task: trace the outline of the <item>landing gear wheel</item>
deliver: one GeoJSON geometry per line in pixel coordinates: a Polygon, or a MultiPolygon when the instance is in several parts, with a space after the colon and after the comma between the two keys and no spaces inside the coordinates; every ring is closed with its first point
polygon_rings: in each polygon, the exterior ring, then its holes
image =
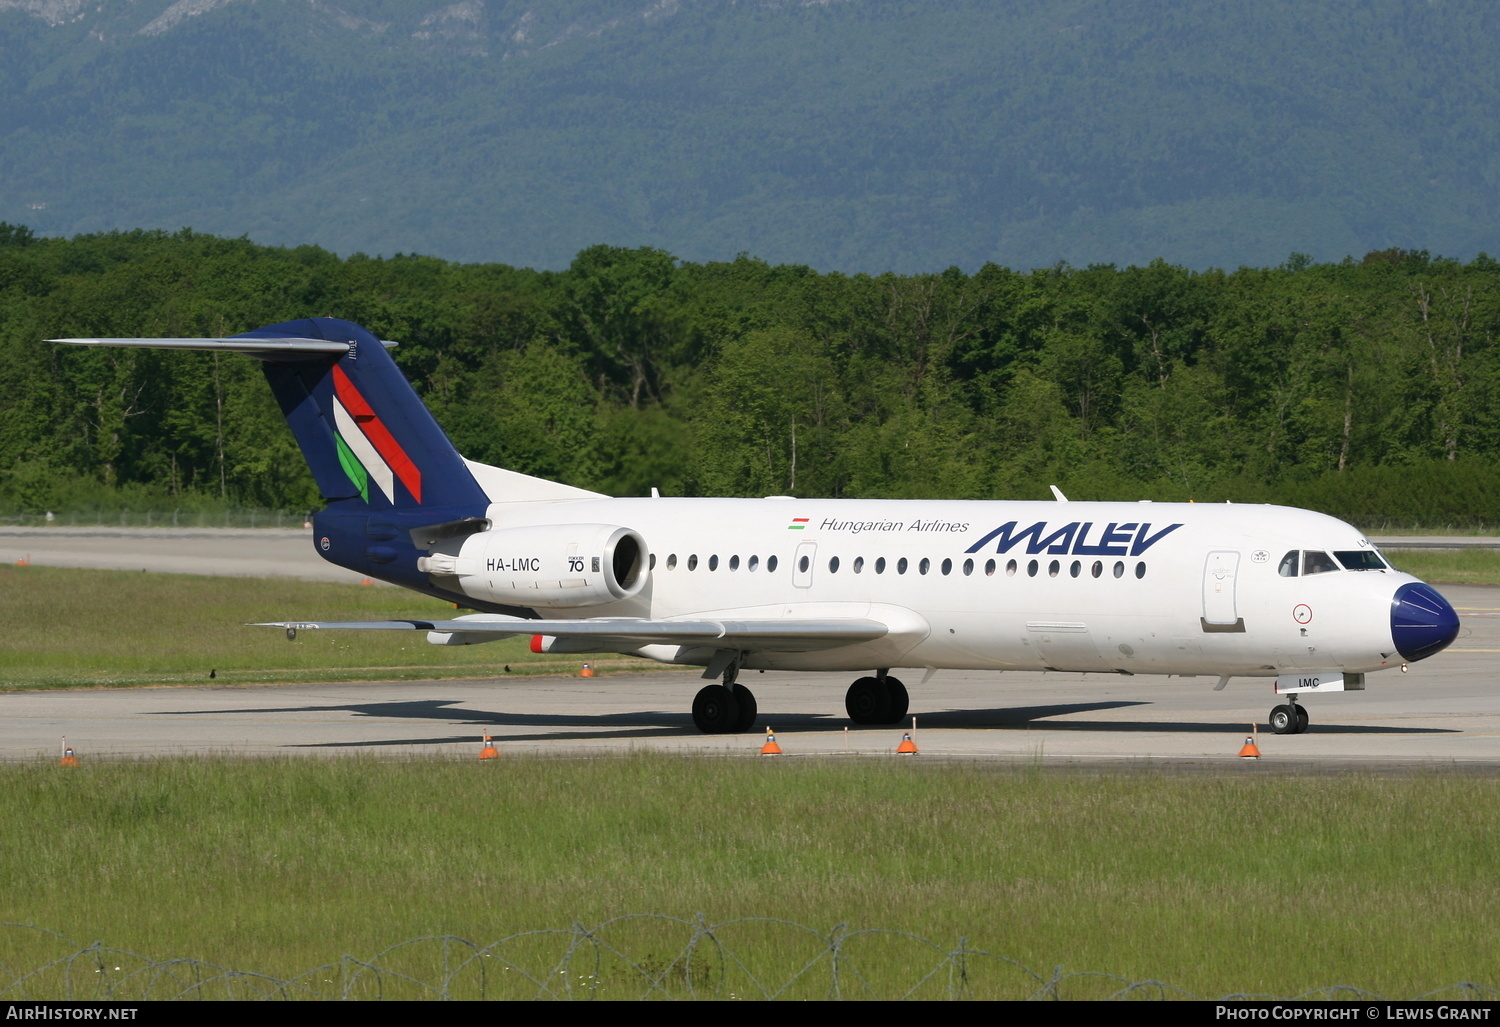
{"type": "Polygon", "coordinates": [[[1297,724],[1295,733],[1303,733],[1307,731],[1309,723],[1309,717],[1305,708],[1299,705],[1296,708],[1296,716],[1297,724]]]}
{"type": "Polygon", "coordinates": [[[885,682],[890,694],[891,702],[890,719],[885,723],[898,724],[906,718],[909,706],[909,695],[904,685],[900,680],[893,677],[886,677],[885,682]]]}
{"type": "Polygon", "coordinates": [[[734,684],[732,691],[733,698],[738,708],[738,717],[733,729],[734,733],[744,733],[750,731],[754,726],[758,711],[757,702],[752,692],[746,687],[739,684],[734,684]]]}
{"type": "Polygon", "coordinates": [[[693,720],[698,729],[707,734],[729,733],[736,730],[740,715],[739,705],[728,687],[716,684],[704,687],[696,694],[692,707],[693,720]]]}
{"type": "Polygon", "coordinates": [[[858,725],[891,724],[892,690],[874,677],[863,677],[855,681],[846,692],[846,711],[850,719],[858,725]]]}
{"type": "Polygon", "coordinates": [[[1298,719],[1296,709],[1289,705],[1277,705],[1270,713],[1269,721],[1271,729],[1277,734],[1289,734],[1297,732],[1298,719]]]}

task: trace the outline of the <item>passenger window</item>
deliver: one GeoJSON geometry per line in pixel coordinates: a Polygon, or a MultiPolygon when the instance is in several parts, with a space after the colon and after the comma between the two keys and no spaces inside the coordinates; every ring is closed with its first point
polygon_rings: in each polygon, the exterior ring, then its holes
{"type": "Polygon", "coordinates": [[[930,561],[928,558],[924,558],[920,561],[919,568],[919,573],[923,575],[927,574],[930,568],[930,561]]]}
{"type": "Polygon", "coordinates": [[[768,573],[774,572],[777,569],[778,559],[775,555],[772,555],[767,558],[766,567],[768,573]]]}
{"type": "Polygon", "coordinates": [[[839,558],[835,556],[830,558],[828,566],[829,573],[837,573],[840,565],[839,558]]]}
{"type": "Polygon", "coordinates": [[[1016,560],[1012,559],[1007,562],[1006,569],[1006,576],[1014,576],[1017,571],[1018,565],[1016,560]]]}
{"type": "Polygon", "coordinates": [[[953,566],[951,559],[945,558],[941,565],[941,572],[944,576],[948,576],[951,572],[953,566]]]}
{"type": "Polygon", "coordinates": [[[1136,565],[1135,572],[1135,576],[1138,580],[1144,578],[1146,571],[1146,565],[1143,561],[1136,565]]]}
{"type": "Polygon", "coordinates": [[[740,562],[740,559],[738,555],[734,555],[730,558],[729,565],[729,570],[734,571],[738,570],[740,562]]]}
{"type": "Polygon", "coordinates": [[[798,566],[799,571],[803,573],[807,572],[810,566],[810,562],[809,557],[803,556],[800,560],[798,566]]]}
{"type": "Polygon", "coordinates": [[[1074,560],[1070,566],[1070,576],[1075,578],[1079,577],[1081,569],[1081,562],[1074,560]]]}
{"type": "Polygon", "coordinates": [[[877,575],[883,574],[886,566],[886,561],[884,557],[877,558],[875,565],[875,571],[877,575]]]}
{"type": "Polygon", "coordinates": [[[1038,561],[1032,560],[1028,562],[1027,571],[1029,577],[1034,577],[1037,575],[1039,566],[1038,561]]]}
{"type": "Polygon", "coordinates": [[[675,553],[669,555],[667,559],[666,566],[667,570],[675,570],[677,563],[677,557],[675,553]]]}
{"type": "Polygon", "coordinates": [[[696,554],[689,556],[687,562],[687,569],[691,571],[695,570],[697,565],[698,559],[696,554]]]}
{"type": "Polygon", "coordinates": [[[991,559],[986,562],[985,569],[986,576],[993,576],[996,571],[996,560],[991,559]]]}
{"type": "Polygon", "coordinates": [[[1302,569],[1303,575],[1309,575],[1337,571],[1340,567],[1323,551],[1304,551],[1302,569]]]}
{"type": "Polygon", "coordinates": [[[1118,579],[1123,577],[1124,573],[1125,567],[1122,561],[1117,561],[1114,566],[1113,571],[1113,576],[1118,579]]]}
{"type": "Polygon", "coordinates": [[[1093,578],[1100,578],[1103,571],[1103,566],[1102,561],[1095,561],[1092,566],[1091,571],[1093,578]]]}
{"type": "Polygon", "coordinates": [[[855,574],[858,574],[862,572],[864,561],[863,557],[856,557],[852,565],[852,569],[855,574]]]}
{"type": "Polygon", "coordinates": [[[1288,552],[1281,560],[1278,570],[1279,575],[1283,577],[1296,577],[1298,573],[1299,552],[1294,550],[1288,552]]]}
{"type": "Polygon", "coordinates": [[[897,573],[903,575],[905,574],[908,566],[907,558],[898,558],[897,567],[897,573]]]}
{"type": "Polygon", "coordinates": [[[757,569],[759,563],[759,559],[757,555],[752,555],[749,559],[747,565],[748,571],[753,572],[757,569]]]}
{"type": "Polygon", "coordinates": [[[656,563],[656,554],[652,553],[649,557],[648,564],[648,570],[654,570],[656,563]]]}
{"type": "Polygon", "coordinates": [[[708,566],[709,570],[713,571],[717,570],[719,560],[718,559],[717,555],[711,555],[709,559],[708,566]]]}
{"type": "Polygon", "coordinates": [[[1059,561],[1054,560],[1049,563],[1048,572],[1050,577],[1057,577],[1060,571],[1060,565],[1059,561]]]}

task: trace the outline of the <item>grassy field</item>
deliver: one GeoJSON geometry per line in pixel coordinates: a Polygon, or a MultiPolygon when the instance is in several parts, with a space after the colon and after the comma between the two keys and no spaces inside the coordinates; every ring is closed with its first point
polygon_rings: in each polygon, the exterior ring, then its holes
{"type": "MultiPolygon", "coordinates": [[[[54,995],[65,986],[60,967],[15,986],[13,979],[96,940],[158,961],[189,957],[335,994],[354,963],[306,972],[348,958],[380,965],[352,993],[418,998],[434,986],[453,996],[532,996],[562,968],[570,984],[601,997],[634,997],[648,990],[639,968],[661,975],[674,995],[827,997],[835,969],[826,936],[837,926],[913,933],[938,948],[886,933],[852,937],[841,951],[840,993],[853,997],[942,996],[953,981],[942,956],[961,942],[1051,976],[1054,967],[1118,976],[1067,980],[1064,997],[1107,996],[1127,981],[1157,980],[1202,998],[1247,993],[1290,997],[1341,984],[1390,997],[1414,997],[1467,980],[1500,987],[1500,806],[1495,779],[1457,774],[1291,778],[1252,764],[1196,774],[1110,773],[867,760],[786,761],[634,755],[596,760],[505,758],[495,762],[180,759],[88,764],[73,771],[46,764],[0,766],[0,919],[48,928],[70,940],[19,927],[0,927],[0,999],[54,995]],[[719,922],[748,917],[791,921],[728,925],[700,944],[691,967],[680,960],[689,924],[640,919],[610,925],[567,961],[573,923],[592,926],[631,912],[719,922]],[[501,944],[456,973],[454,951],[433,942],[386,948],[435,934],[501,944]]],[[[1016,999],[1036,994],[1039,980],[1003,959],[974,955],[966,961],[967,995],[1016,999]]],[[[157,980],[129,956],[72,965],[74,981],[122,980],[126,997],[157,980]]]]}
{"type": "MultiPolygon", "coordinates": [[[[0,688],[47,688],[207,682],[211,670],[220,684],[487,676],[506,673],[560,673],[578,668],[582,658],[530,654],[527,637],[474,646],[442,647],[428,645],[423,632],[302,632],[290,643],[280,629],[245,626],[257,622],[312,618],[341,620],[452,617],[454,607],[406,590],[290,580],[211,577],[0,565],[0,688]]],[[[646,667],[643,661],[620,657],[602,663],[612,668],[646,667]]]]}
{"type": "MultiPolygon", "coordinates": [[[[257,995],[292,980],[291,994],[637,997],[656,979],[669,995],[820,997],[1029,997],[1044,991],[1054,967],[1113,976],[1066,978],[1064,997],[1105,997],[1131,981],[1165,981],[1169,994],[1294,996],[1340,985],[1409,998],[1467,980],[1500,989],[1500,782],[1456,773],[1289,777],[1252,764],[1178,777],[1143,770],[1116,774],[875,760],[696,759],[638,755],[589,761],[507,757],[495,762],[188,759],[0,766],[0,922],[0,950],[0,998],[168,995],[212,972],[188,959],[253,974],[218,980],[209,994],[257,995]],[[481,952],[424,938],[448,934],[493,947],[481,952]],[[969,948],[961,973],[949,952],[969,948]],[[77,955],[96,940],[111,948],[77,955]]],[[[0,567],[0,688],[187,682],[329,680],[572,669],[576,658],[533,658],[521,641],[458,649],[428,647],[419,633],[345,636],[245,628],[245,622],[307,616],[347,619],[447,615],[449,607],[397,590],[278,581],[0,567]]],[[[1430,554],[1456,567],[1500,579],[1486,551],[1430,554]]],[[[1448,572],[1417,569],[1427,554],[1399,551],[1396,565],[1441,581],[1448,572]]]]}
{"type": "Polygon", "coordinates": [[[1500,584],[1500,550],[1475,548],[1438,550],[1398,549],[1383,552],[1397,569],[1434,583],[1487,584],[1500,584]]]}

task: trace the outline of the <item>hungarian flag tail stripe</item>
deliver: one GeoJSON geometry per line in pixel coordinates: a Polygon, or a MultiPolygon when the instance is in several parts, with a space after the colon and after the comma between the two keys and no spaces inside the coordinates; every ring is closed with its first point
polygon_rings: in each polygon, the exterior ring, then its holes
{"type": "Polygon", "coordinates": [[[419,470],[372,409],[341,367],[335,364],[333,371],[336,395],[364,434],[407,489],[417,503],[421,503],[421,475],[419,470]]]}
{"type": "MultiPolygon", "coordinates": [[[[369,503],[369,477],[361,461],[353,452],[340,434],[336,432],[334,436],[339,463],[350,480],[356,487],[365,503],[369,503]]],[[[342,407],[335,403],[338,410],[342,413],[342,407]]],[[[335,414],[336,420],[340,418],[340,414],[335,414]]]]}
{"type": "Polygon", "coordinates": [[[361,480],[367,474],[381,490],[388,501],[394,503],[394,477],[392,470],[357,426],[353,417],[340,402],[334,401],[333,408],[338,438],[362,468],[361,474],[351,474],[348,464],[343,461],[344,449],[340,450],[341,463],[367,503],[368,501],[368,484],[361,480]]]}

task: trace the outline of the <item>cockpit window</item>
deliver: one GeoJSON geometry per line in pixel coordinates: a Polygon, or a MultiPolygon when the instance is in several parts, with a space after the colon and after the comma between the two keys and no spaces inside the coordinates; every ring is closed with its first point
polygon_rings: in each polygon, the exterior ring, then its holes
{"type": "Polygon", "coordinates": [[[1303,556],[1302,574],[1307,575],[1336,571],[1340,569],[1336,563],[1323,551],[1304,551],[1303,556]]]}
{"type": "Polygon", "coordinates": [[[1298,551],[1294,550],[1285,554],[1280,563],[1278,571],[1279,575],[1285,577],[1294,577],[1298,575],[1299,557],[1300,555],[1298,551]]]}
{"type": "Polygon", "coordinates": [[[1334,555],[1338,561],[1345,569],[1356,571],[1379,570],[1386,569],[1387,565],[1376,552],[1368,550],[1358,550],[1356,551],[1335,551],[1334,555]]]}

